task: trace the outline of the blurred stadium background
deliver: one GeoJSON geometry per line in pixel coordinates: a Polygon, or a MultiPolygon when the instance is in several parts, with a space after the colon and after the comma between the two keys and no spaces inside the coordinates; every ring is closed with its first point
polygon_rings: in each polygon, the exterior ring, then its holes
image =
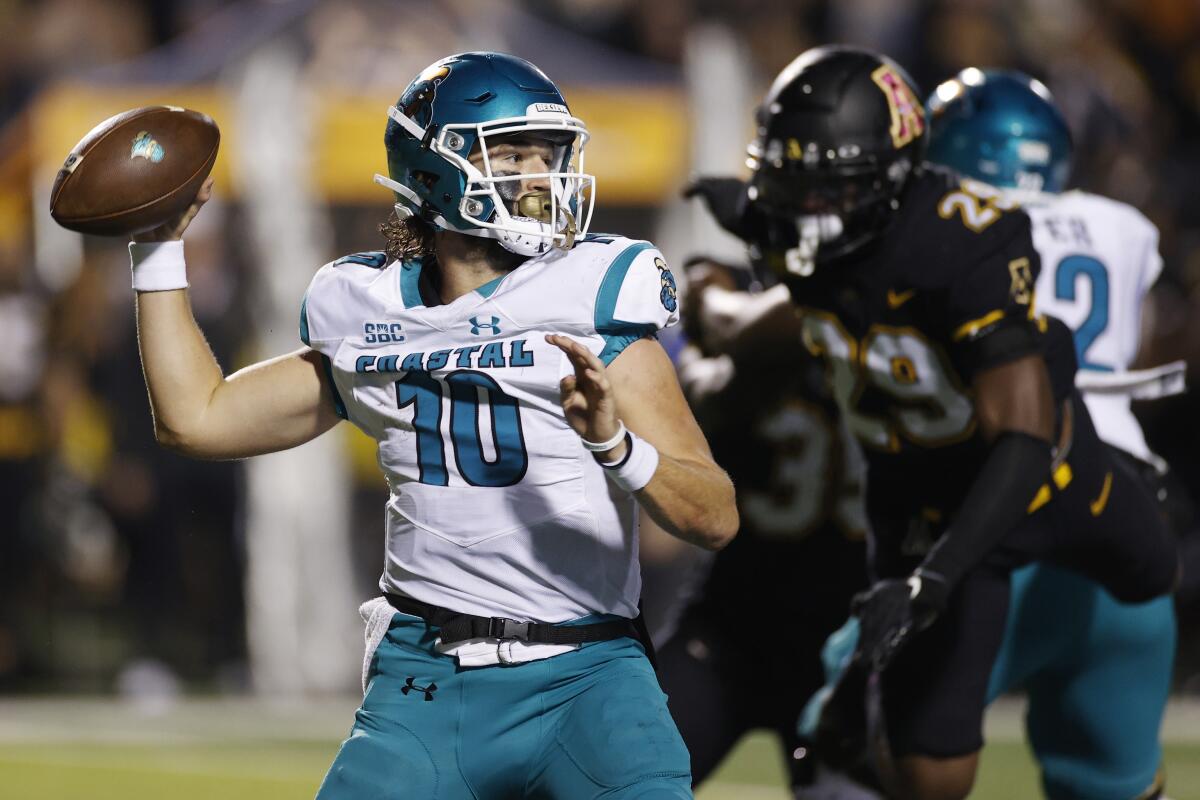
{"type": "MultiPolygon", "coordinates": [[[[1133,203],[1159,225],[1166,268],[1145,331],[1152,361],[1200,362],[1200,3],[1185,0],[467,0],[0,0],[0,683],[0,798],[310,798],[351,717],[361,659],[357,605],[374,594],[382,547],[381,504],[385,498],[371,443],[347,425],[298,451],[239,463],[199,463],[177,457],[155,446],[137,355],[124,242],[80,237],[55,227],[47,211],[52,178],[72,145],[100,120],[129,107],[166,102],[208,112],[224,131],[215,198],[188,232],[189,269],[196,314],[227,371],[296,346],[300,296],[316,266],[340,254],[374,248],[391,199],[370,180],[383,166],[384,109],[421,68],[447,54],[469,49],[499,49],[531,59],[557,81],[592,133],[587,167],[600,178],[595,229],[652,238],[675,265],[699,253],[737,261],[741,248],[678,197],[690,173],[739,173],[755,103],[776,71],[809,45],[839,41],[876,47],[906,65],[926,91],[965,66],[1016,67],[1044,79],[1067,114],[1078,144],[1073,185],[1133,203]]],[[[1179,694],[1167,725],[1171,796],[1200,798],[1200,680],[1200,595],[1194,582],[1180,594],[1179,694]]],[[[1138,408],[1152,443],[1193,497],[1200,485],[1196,394],[1138,408]]],[[[1020,700],[993,713],[979,797],[1032,796],[1037,784],[1019,737],[1020,700]]],[[[773,745],[759,736],[737,752],[701,798],[785,796],[773,745]]],[[[660,636],[692,564],[673,547],[646,544],[647,599],[660,636]]]]}

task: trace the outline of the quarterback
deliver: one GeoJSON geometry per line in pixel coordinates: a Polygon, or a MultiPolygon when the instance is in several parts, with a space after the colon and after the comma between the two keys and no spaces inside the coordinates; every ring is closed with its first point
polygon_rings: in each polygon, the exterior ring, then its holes
{"type": "Polygon", "coordinates": [[[691,798],[688,756],[648,660],[638,619],[637,506],[673,535],[704,548],[720,549],[738,530],[733,486],[713,459],[654,333],[678,319],[674,276],[653,244],[587,232],[595,180],[581,170],[587,131],[551,81],[533,65],[509,55],[480,52],[447,57],[423,71],[389,110],[385,139],[389,174],[375,179],[395,193],[395,213],[383,227],[387,247],[337,259],[318,270],[300,306],[301,349],[223,377],[190,313],[180,236],[210,191],[207,185],[186,215],[131,244],[141,349],[157,437],[167,446],[200,458],[238,458],[300,445],[346,419],[376,439],[389,491],[381,597],[363,606],[367,632],[363,705],[319,792],[318,798],[691,798]]]}

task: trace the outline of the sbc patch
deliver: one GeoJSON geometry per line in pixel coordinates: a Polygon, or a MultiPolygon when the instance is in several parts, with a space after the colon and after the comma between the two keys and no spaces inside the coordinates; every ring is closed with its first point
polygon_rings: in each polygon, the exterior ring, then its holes
{"type": "Polygon", "coordinates": [[[677,284],[672,272],[668,267],[664,259],[656,256],[655,265],[660,272],[660,301],[668,312],[675,312],[678,306],[677,295],[677,284]]]}

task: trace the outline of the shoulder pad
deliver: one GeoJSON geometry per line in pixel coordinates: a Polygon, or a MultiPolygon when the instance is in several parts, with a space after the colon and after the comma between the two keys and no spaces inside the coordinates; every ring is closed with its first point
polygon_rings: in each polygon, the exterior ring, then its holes
{"type": "Polygon", "coordinates": [[[911,204],[905,211],[906,219],[899,248],[914,255],[913,261],[921,265],[918,281],[938,284],[952,279],[957,272],[1015,244],[1022,249],[1032,249],[1029,217],[1015,202],[993,187],[974,181],[947,180],[945,173],[938,173],[922,183],[910,198],[911,204]]]}
{"type": "Polygon", "coordinates": [[[387,303],[386,297],[373,289],[382,280],[399,292],[399,281],[389,281],[389,260],[384,252],[366,252],[345,256],[325,264],[312,278],[301,305],[300,335],[304,343],[318,350],[335,346],[339,341],[355,332],[363,319],[371,319],[382,311],[381,303],[387,303]]]}

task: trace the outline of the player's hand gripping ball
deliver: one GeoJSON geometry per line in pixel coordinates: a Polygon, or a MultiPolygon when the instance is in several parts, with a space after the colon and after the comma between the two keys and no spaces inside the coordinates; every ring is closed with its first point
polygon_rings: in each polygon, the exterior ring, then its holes
{"type": "Polygon", "coordinates": [[[108,236],[128,236],[153,229],[179,216],[188,209],[216,161],[220,135],[216,122],[203,113],[170,106],[149,106],[121,113],[97,125],[72,150],[58,174],[51,195],[51,216],[62,226],[78,232],[108,236]]]}

